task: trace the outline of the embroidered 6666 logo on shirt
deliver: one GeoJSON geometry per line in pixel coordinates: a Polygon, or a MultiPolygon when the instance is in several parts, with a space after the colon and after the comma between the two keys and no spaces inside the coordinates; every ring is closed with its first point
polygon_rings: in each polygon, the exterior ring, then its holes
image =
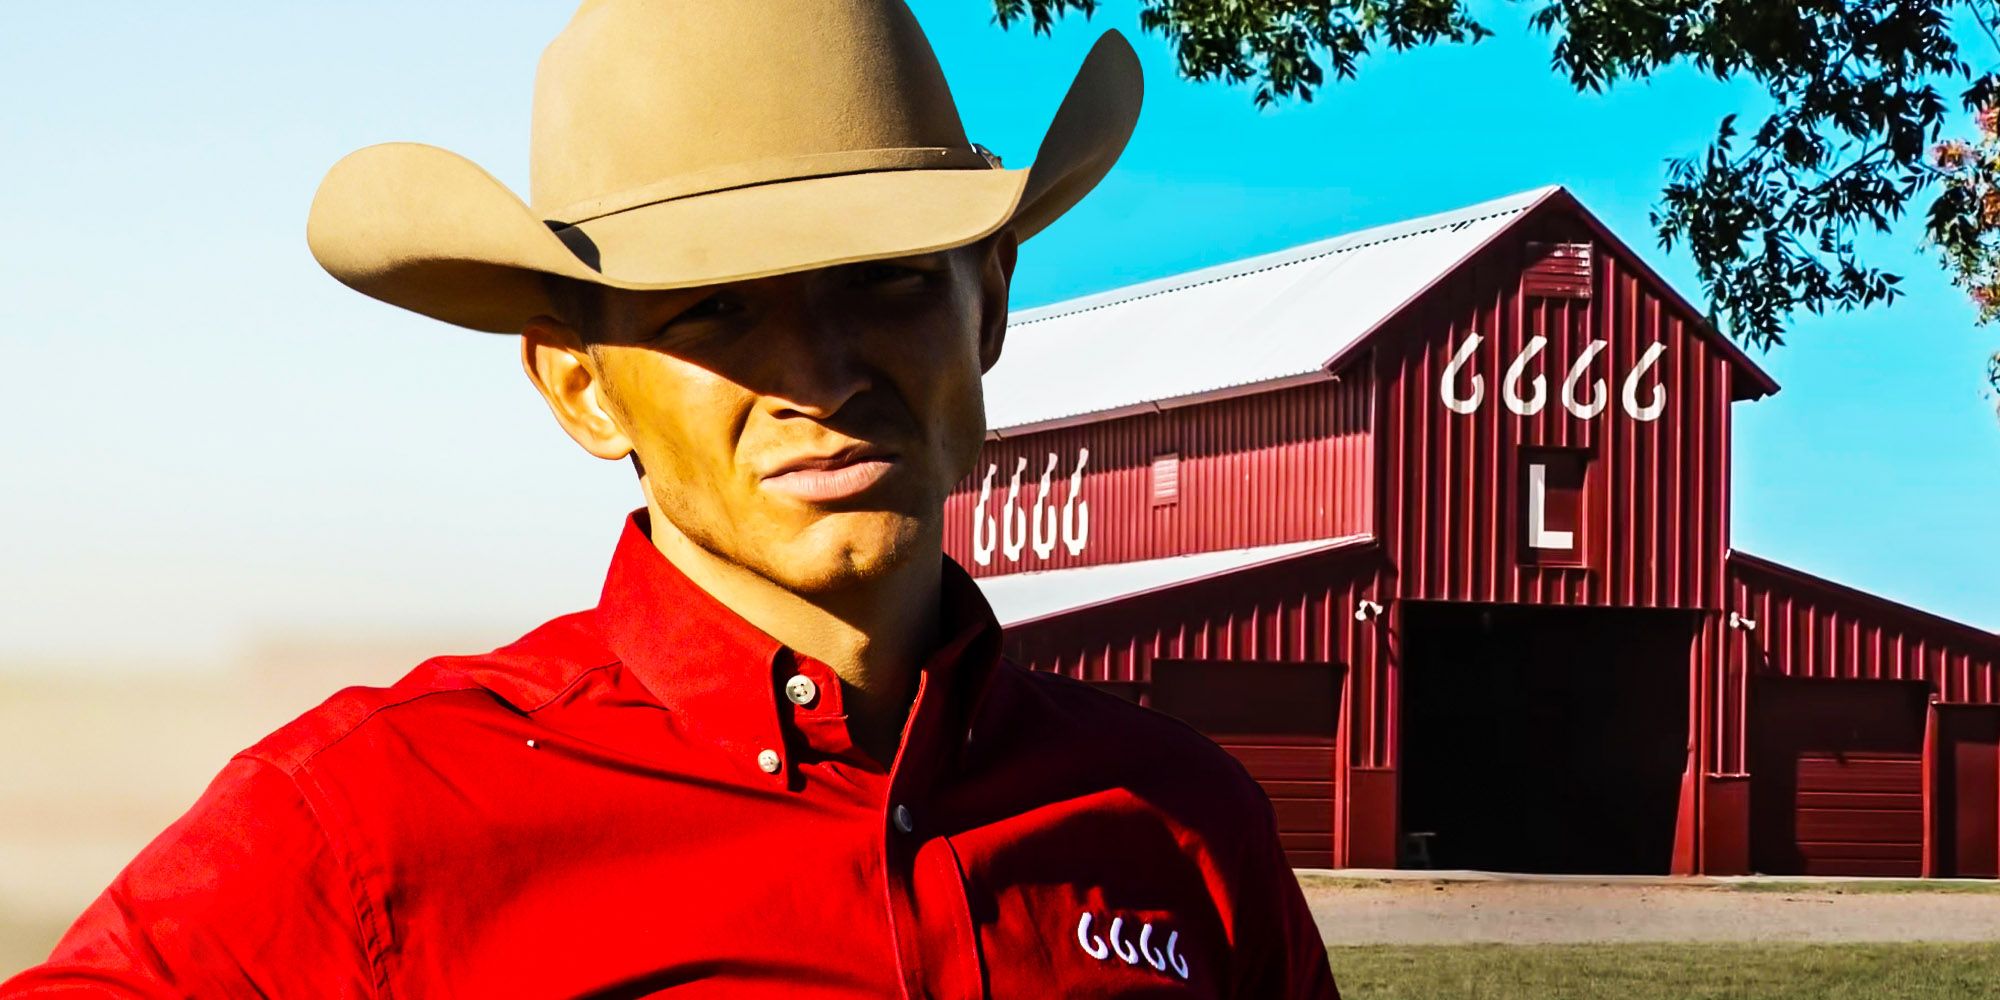
{"type": "Polygon", "coordinates": [[[1226,851],[1215,851],[1171,809],[1114,786],[1047,805],[1022,817],[965,831],[949,838],[963,866],[967,897],[992,997],[1236,997],[1242,971],[1232,942],[1255,929],[1236,926],[1228,902],[1243,876],[1226,851]]]}
{"type": "Polygon", "coordinates": [[[1153,969],[1160,972],[1172,971],[1180,980],[1188,980],[1190,972],[1186,959],[1177,950],[1179,930],[1161,930],[1165,947],[1154,946],[1155,924],[1152,920],[1140,923],[1136,941],[1129,941],[1122,935],[1127,919],[1122,916],[1112,916],[1105,937],[1093,933],[1092,925],[1095,914],[1086,909],[1079,918],[1076,935],[1079,946],[1094,959],[1106,960],[1114,956],[1128,965],[1138,966],[1142,960],[1153,969]]]}
{"type": "MultiPolygon", "coordinates": [[[[1322,941],[1276,835],[1272,806],[1259,787],[1230,755],[1179,723],[1059,677],[1022,672],[1029,684],[1012,691],[1022,699],[1044,699],[1043,716],[1077,723],[1059,740],[1011,726],[974,726],[992,760],[1006,759],[1010,772],[1038,774],[1035,805],[995,809],[992,791],[979,789],[976,761],[940,790],[939,807],[962,820],[940,834],[939,867],[963,901],[949,900],[944,878],[924,881],[938,891],[919,893],[918,908],[935,914],[963,905],[985,997],[1059,997],[1071,1000],[1147,997],[1338,999],[1322,941]],[[1084,707],[1123,717],[1118,729],[1085,722],[1084,707]],[[1120,752],[1129,741],[1148,747],[1144,756],[1120,752]]],[[[984,709],[996,718],[1009,713],[1009,700],[988,700],[984,709]]]]}

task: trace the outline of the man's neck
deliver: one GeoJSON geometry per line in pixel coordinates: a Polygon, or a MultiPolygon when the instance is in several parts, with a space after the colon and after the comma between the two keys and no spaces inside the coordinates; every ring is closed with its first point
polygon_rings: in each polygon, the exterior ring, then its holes
{"type": "Polygon", "coordinates": [[[649,496],[650,537],[656,549],[690,580],[741,617],[792,650],[828,664],[846,686],[843,696],[851,738],[865,751],[886,765],[894,756],[911,706],[919,665],[940,640],[942,539],[927,539],[932,552],[912,553],[898,568],[863,585],[825,594],[800,594],[700,546],[675,527],[649,496]]]}

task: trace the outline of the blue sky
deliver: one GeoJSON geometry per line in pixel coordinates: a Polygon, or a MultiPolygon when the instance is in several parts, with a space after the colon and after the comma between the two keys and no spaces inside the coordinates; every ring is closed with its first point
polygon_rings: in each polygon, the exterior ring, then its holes
{"type": "MultiPolygon", "coordinates": [[[[0,669],[169,670],[221,665],[263,637],[403,634],[486,649],[554,614],[591,604],[622,513],[638,501],[627,466],[590,460],[561,435],[518,369],[512,339],[459,331],[384,307],[339,287],[313,264],[302,239],[306,206],[324,169],[354,147],[392,139],[433,142],[471,156],[517,190],[525,188],[527,115],[535,60],[571,10],[567,3],[431,1],[324,4],[120,3],[11,5],[0,18],[2,217],[14,232],[0,247],[8,375],[0,440],[0,669]]],[[[1518,6],[1487,5],[1499,37],[1473,47],[1379,54],[1311,104],[1256,111],[1244,90],[1177,80],[1164,42],[1136,31],[1136,0],[1110,0],[1094,23],[1071,17],[1049,38],[998,29],[979,0],[923,0],[915,5],[946,67],[971,134],[1015,164],[1026,163],[1080,56],[1104,26],[1126,29],[1146,62],[1149,101],[1131,149],[1099,191],[1024,250],[1015,302],[1035,305],[1552,183],[1564,184],[1693,299],[1700,291],[1684,258],[1659,252],[1646,220],[1670,156],[1697,152],[1724,112],[1758,110],[1757,93],[1685,72],[1581,97],[1548,70],[1549,42],[1525,29],[1518,6]]],[[[1915,221],[1871,242],[1881,263],[1908,275],[1899,304],[1857,315],[1798,318],[1790,344],[1760,359],[1785,391],[1736,410],[1735,540],[1740,547],[1991,629],[2000,621],[2000,423],[1979,390],[1983,357],[2000,344],[1922,250],[1915,221]]]]}

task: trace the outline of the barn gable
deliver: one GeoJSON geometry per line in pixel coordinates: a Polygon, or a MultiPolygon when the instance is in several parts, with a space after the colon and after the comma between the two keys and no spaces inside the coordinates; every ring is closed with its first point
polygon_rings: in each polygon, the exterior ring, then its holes
{"type": "Polygon", "coordinates": [[[1723,552],[1728,548],[1730,404],[1774,391],[1775,385],[1566,194],[1558,189],[1377,327],[1368,343],[1378,402],[1378,530],[1405,595],[1418,599],[1682,608],[1718,608],[1723,595],[1723,552]]]}

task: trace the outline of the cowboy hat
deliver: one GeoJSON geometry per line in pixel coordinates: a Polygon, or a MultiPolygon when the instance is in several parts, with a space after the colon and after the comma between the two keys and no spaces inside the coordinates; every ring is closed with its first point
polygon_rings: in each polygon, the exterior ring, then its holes
{"type": "Polygon", "coordinates": [[[1090,51],[1051,122],[1032,167],[1009,169],[968,140],[930,45],[903,0],[587,0],[541,57],[534,96],[528,203],[470,161],[438,147],[396,142],[361,149],[338,162],[319,185],[306,232],[314,256],[333,277],[367,295],[459,326],[514,333],[532,316],[550,311],[546,274],[635,291],[711,285],[859,261],[931,252],[973,242],[1009,225],[1025,240],[1070,208],[1108,172],[1135,127],[1142,91],[1138,61],[1121,35],[1107,31],[1090,51]]]}

